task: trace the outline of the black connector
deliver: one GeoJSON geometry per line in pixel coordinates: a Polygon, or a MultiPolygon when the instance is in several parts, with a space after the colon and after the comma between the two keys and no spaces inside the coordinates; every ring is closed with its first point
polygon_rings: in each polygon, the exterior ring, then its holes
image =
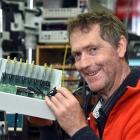
{"type": "Polygon", "coordinates": [[[55,86],[51,91],[50,90],[48,94],[46,95],[50,97],[52,96],[56,96],[55,95],[57,92],[57,90],[55,86]]]}

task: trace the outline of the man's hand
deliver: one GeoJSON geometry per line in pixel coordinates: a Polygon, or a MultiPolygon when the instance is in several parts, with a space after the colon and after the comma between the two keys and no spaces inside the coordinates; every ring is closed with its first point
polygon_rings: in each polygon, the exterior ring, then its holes
{"type": "Polygon", "coordinates": [[[62,87],[62,88],[57,89],[57,93],[54,97],[53,95],[51,98],[47,97],[47,95],[45,99],[47,104],[51,109],[54,113],[56,117],[58,122],[63,129],[71,136],[73,136],[77,131],[86,126],[87,126],[86,121],[82,108],[81,108],[78,100],[74,97],[70,91],[65,88],[62,87]]]}

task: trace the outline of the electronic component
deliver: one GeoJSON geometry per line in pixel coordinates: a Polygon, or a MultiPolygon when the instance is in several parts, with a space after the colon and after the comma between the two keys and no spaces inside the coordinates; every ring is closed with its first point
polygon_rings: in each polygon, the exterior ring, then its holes
{"type": "Polygon", "coordinates": [[[138,59],[140,58],[140,41],[130,41],[128,48],[129,50],[129,58],[131,59],[135,59],[133,58],[138,59]]]}
{"type": "Polygon", "coordinates": [[[74,17],[79,14],[81,13],[82,9],[77,7],[75,8],[55,8],[51,9],[53,8],[48,8],[44,9],[43,13],[43,17],[46,19],[55,19],[53,18],[58,19],[62,19],[66,18],[67,19],[73,17],[74,17]]]}
{"type": "Polygon", "coordinates": [[[53,96],[54,94],[55,93],[51,91],[56,91],[56,89],[55,88],[60,86],[61,84],[62,75],[62,71],[60,70],[50,68],[45,65],[44,67],[42,66],[22,62],[22,60],[21,59],[19,63],[15,58],[14,60],[6,59],[0,59],[0,102],[1,102],[0,106],[0,110],[4,110],[9,112],[13,112],[21,114],[29,115],[48,119],[55,119],[55,117],[46,104],[44,100],[44,97],[48,95],[49,96],[53,96]]]}
{"type": "Polygon", "coordinates": [[[57,43],[68,43],[67,27],[66,22],[65,20],[48,20],[50,21],[45,21],[40,24],[39,31],[39,43],[54,43],[52,44],[57,43]]]}
{"type": "Polygon", "coordinates": [[[68,43],[67,27],[66,23],[68,18],[74,17],[82,12],[82,9],[77,7],[75,8],[46,8],[42,10],[43,14],[43,19],[44,19],[39,25],[39,43],[46,43],[44,44],[51,43],[68,43]]]}
{"type": "MultiPolygon", "coordinates": [[[[14,131],[14,129],[15,125],[14,127],[15,123],[14,125],[15,119],[15,115],[17,115],[17,114],[14,114],[9,112],[7,113],[6,114],[6,120],[8,128],[8,131],[14,131]]],[[[16,128],[17,126],[16,130],[18,131],[22,131],[23,125],[23,115],[22,114],[18,114],[18,115],[17,118],[17,124],[16,128]]]]}

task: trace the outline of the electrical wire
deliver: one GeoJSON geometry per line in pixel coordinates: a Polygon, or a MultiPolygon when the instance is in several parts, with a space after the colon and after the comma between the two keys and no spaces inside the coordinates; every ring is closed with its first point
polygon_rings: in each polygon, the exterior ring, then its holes
{"type": "Polygon", "coordinates": [[[14,124],[14,135],[13,133],[14,137],[15,139],[17,135],[17,127],[18,117],[18,113],[15,113],[14,124]]]}
{"type": "Polygon", "coordinates": [[[62,86],[64,86],[64,79],[65,81],[64,77],[65,79],[64,73],[66,61],[67,53],[68,53],[68,49],[69,45],[67,43],[65,46],[65,50],[63,59],[62,72],[62,86]]]}

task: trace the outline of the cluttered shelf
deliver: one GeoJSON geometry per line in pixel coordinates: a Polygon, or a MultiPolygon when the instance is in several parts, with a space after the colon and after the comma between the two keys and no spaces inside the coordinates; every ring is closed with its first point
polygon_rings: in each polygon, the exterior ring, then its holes
{"type": "Polygon", "coordinates": [[[76,70],[74,65],[73,64],[73,60],[71,54],[71,50],[69,44],[47,44],[45,45],[39,45],[37,46],[36,55],[36,64],[41,65],[47,64],[49,66],[51,65],[52,68],[59,69],[63,71],[62,86],[66,86],[68,88],[73,91],[77,88],[79,81],[80,77],[78,72],[76,70]]]}
{"type": "MultiPolygon", "coordinates": [[[[49,64],[48,65],[52,64],[56,64],[54,65],[59,64],[57,65],[61,64],[61,66],[64,62],[64,56],[66,56],[67,61],[71,54],[70,48],[68,44],[48,44],[46,45],[39,45],[37,46],[36,55],[36,64],[43,65],[45,63],[49,64]]],[[[65,64],[70,64],[70,62],[66,62],[65,64]]]]}

